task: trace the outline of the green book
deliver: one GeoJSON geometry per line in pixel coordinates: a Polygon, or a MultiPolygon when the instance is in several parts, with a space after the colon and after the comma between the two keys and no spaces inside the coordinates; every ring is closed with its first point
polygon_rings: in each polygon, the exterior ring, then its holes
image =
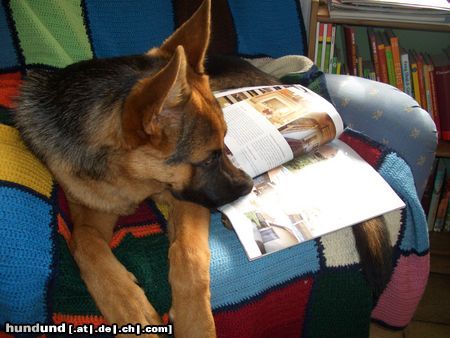
{"type": "Polygon", "coordinates": [[[334,56],[332,60],[331,71],[332,74],[337,74],[337,70],[338,58],[337,56],[334,56]]]}
{"type": "Polygon", "coordinates": [[[396,86],[396,80],[395,69],[392,50],[390,43],[385,34],[382,34],[383,40],[385,47],[385,51],[387,67],[389,84],[393,86],[396,86]]]}

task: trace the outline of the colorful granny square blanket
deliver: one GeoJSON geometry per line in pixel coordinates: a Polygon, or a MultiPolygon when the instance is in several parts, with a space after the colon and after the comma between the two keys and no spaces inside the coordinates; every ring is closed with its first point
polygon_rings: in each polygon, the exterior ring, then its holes
{"type": "MultiPolygon", "coordinates": [[[[224,337],[292,337],[303,333],[303,337],[363,337],[367,335],[370,317],[387,325],[400,328],[408,324],[423,292],[428,274],[428,243],[424,216],[413,187],[411,172],[405,162],[394,152],[370,141],[361,134],[347,130],[341,138],[356,150],[380,172],[407,204],[406,210],[389,213],[385,217],[389,227],[395,254],[395,268],[391,281],[379,299],[375,300],[360,270],[359,257],[355,250],[353,236],[349,228],[319,238],[251,262],[247,258],[234,232],[225,228],[218,213],[212,214],[210,241],[212,306],[219,336],[224,337]]],[[[0,248],[0,272],[2,279],[0,305],[0,321],[19,323],[49,322],[58,323],[64,322],[78,324],[105,323],[80,278],[78,269],[67,248],[72,225],[63,191],[56,185],[48,171],[23,145],[17,131],[10,126],[0,125],[0,155],[3,160],[0,165],[0,199],[1,207],[0,230],[2,244],[0,248]]],[[[116,255],[137,277],[157,310],[165,318],[170,305],[170,287],[168,283],[168,243],[165,218],[153,202],[149,200],[142,203],[134,215],[120,218],[110,245],[116,255]]]]}
{"type": "MultiPolygon", "coordinates": [[[[34,67],[53,69],[89,58],[141,53],[163,41],[199,4],[200,0],[147,1],[55,0],[3,0],[0,4],[0,303],[0,329],[5,329],[5,323],[91,323],[98,325],[105,322],[81,280],[78,269],[67,248],[72,226],[65,196],[48,171],[26,148],[12,124],[13,99],[18,93],[25,70],[34,67]]],[[[415,189],[411,171],[403,159],[394,151],[371,141],[361,134],[348,130],[341,138],[356,150],[386,179],[407,205],[406,209],[385,215],[394,249],[394,270],[390,283],[378,299],[374,299],[361,271],[352,232],[348,228],[259,259],[250,263],[235,233],[225,228],[218,213],[213,213],[210,230],[212,307],[219,337],[308,337],[359,338],[368,336],[370,319],[401,329],[409,323],[425,287],[429,269],[429,251],[426,222],[415,189]]],[[[252,0],[213,0],[213,30],[217,32],[211,46],[214,50],[236,54],[267,55],[275,57],[287,54],[304,54],[305,38],[297,0],[277,2],[262,0],[255,6],[252,0]],[[270,13],[286,18],[281,22],[273,22],[270,13]],[[223,31],[215,28],[218,24],[228,28],[223,31]],[[265,39],[257,38],[263,30],[265,39]]],[[[139,280],[151,302],[166,321],[171,302],[168,274],[168,244],[165,216],[150,199],[142,203],[134,215],[119,220],[110,246],[117,257],[139,280]]]]}

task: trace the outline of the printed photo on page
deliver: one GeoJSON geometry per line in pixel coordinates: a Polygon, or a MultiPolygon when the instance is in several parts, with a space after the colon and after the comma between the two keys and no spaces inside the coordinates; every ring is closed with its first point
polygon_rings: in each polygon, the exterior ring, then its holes
{"type": "Polygon", "coordinates": [[[224,116],[228,126],[228,133],[225,138],[225,143],[233,162],[253,177],[282,164],[297,156],[311,151],[339,136],[343,129],[342,120],[332,104],[308,89],[299,85],[281,85],[269,87],[253,87],[216,93],[217,98],[224,112],[224,116]]]}

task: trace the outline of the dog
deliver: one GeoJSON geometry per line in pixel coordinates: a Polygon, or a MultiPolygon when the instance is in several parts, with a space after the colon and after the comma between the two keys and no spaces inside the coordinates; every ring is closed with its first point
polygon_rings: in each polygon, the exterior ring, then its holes
{"type": "MultiPolygon", "coordinates": [[[[242,60],[229,57],[206,57],[210,34],[210,0],[205,0],[193,15],[158,47],[151,49],[144,55],[82,61],[53,72],[35,70],[28,73],[16,105],[15,123],[24,141],[33,153],[45,163],[66,193],[74,226],[69,248],[80,270],[80,274],[99,309],[108,322],[122,325],[133,323],[144,325],[162,325],[161,319],[146,297],[137,280],[113,255],[108,245],[118,216],[132,213],[143,200],[149,197],[169,205],[169,279],[172,290],[172,315],[176,337],[216,337],[210,302],[210,291],[208,234],[210,210],[251,192],[252,180],[246,173],[233,166],[224,151],[224,138],[227,128],[220,108],[211,90],[243,86],[275,84],[279,82],[242,60]]],[[[361,243],[373,243],[362,247],[365,255],[372,258],[377,268],[385,263],[382,245],[385,241],[382,220],[357,226],[361,243]]]]}
{"type": "Polygon", "coordinates": [[[24,82],[17,103],[15,122],[24,141],[35,155],[46,164],[67,195],[74,226],[69,248],[80,270],[80,274],[99,309],[108,322],[120,325],[139,323],[143,325],[162,325],[161,319],[144,294],[133,275],[114,257],[108,245],[118,216],[132,213],[141,201],[149,197],[170,204],[169,229],[170,248],[169,253],[170,270],[169,275],[173,299],[171,313],[174,318],[174,332],[177,337],[215,337],[215,328],[210,305],[209,276],[210,253],[208,247],[209,209],[228,203],[252,190],[252,180],[248,175],[233,165],[224,152],[224,139],[226,127],[222,112],[212,93],[204,67],[205,57],[210,35],[210,0],[205,0],[191,18],[187,21],[159,46],[148,51],[145,55],[83,61],[54,72],[42,71],[31,71],[24,82]]]}

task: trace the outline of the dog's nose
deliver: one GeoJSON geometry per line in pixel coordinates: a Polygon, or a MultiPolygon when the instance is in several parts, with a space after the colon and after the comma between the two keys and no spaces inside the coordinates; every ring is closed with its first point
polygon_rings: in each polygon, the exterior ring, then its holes
{"type": "Polygon", "coordinates": [[[246,173],[242,172],[240,173],[243,174],[239,176],[233,183],[234,189],[239,195],[239,196],[243,196],[249,194],[251,191],[253,187],[253,180],[246,173]]]}
{"type": "Polygon", "coordinates": [[[253,187],[253,181],[250,179],[245,181],[240,185],[239,184],[238,191],[239,191],[241,196],[247,195],[248,194],[252,191],[253,187]]]}

